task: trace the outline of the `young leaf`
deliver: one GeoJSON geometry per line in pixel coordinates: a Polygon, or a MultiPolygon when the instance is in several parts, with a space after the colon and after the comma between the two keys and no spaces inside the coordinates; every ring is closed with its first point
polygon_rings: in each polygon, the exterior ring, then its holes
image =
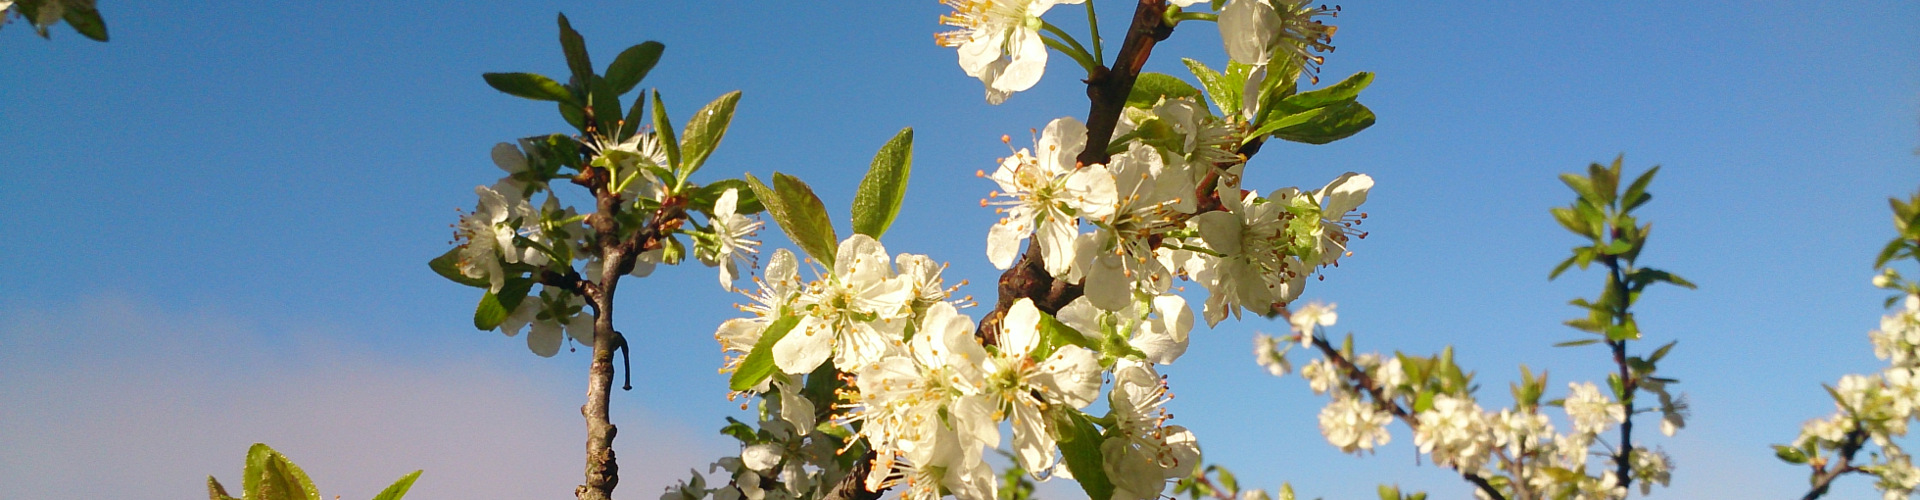
{"type": "Polygon", "coordinates": [[[629,48],[619,54],[606,70],[605,78],[616,94],[623,95],[630,91],[644,79],[660,58],[664,49],[664,45],[654,41],[648,41],[629,48]]]}
{"type": "Polygon", "coordinates": [[[1272,136],[1283,140],[1311,144],[1325,144],[1352,136],[1374,124],[1376,117],[1368,108],[1356,102],[1348,101],[1315,109],[1322,112],[1313,115],[1302,123],[1273,130],[1272,136]]]}
{"type": "Polygon", "coordinates": [[[576,130],[584,134],[587,131],[585,119],[585,112],[582,107],[571,102],[560,102],[558,105],[559,111],[565,121],[576,130]]]}
{"type": "Polygon", "coordinates": [[[618,95],[602,77],[589,75],[588,81],[588,104],[587,108],[593,111],[596,129],[596,133],[610,137],[618,132],[618,127],[622,109],[618,95]]]}
{"type": "Polygon", "coordinates": [[[560,41],[572,75],[576,82],[585,85],[594,75],[591,62],[585,46],[583,37],[571,27],[570,23],[564,14],[558,14],[558,24],[560,32],[560,41]]]}
{"type": "Polygon", "coordinates": [[[1589,345],[1601,342],[1601,339],[1582,339],[1580,340],[1576,340],[1557,343],[1552,346],[1556,347],[1568,347],[1589,345]]]}
{"type": "Polygon", "coordinates": [[[1292,113],[1328,106],[1342,102],[1355,100],[1363,89],[1370,85],[1374,75],[1369,72],[1359,72],[1338,83],[1327,87],[1290,96],[1280,102],[1279,109],[1292,113]]]}
{"type": "Polygon", "coordinates": [[[208,476],[207,481],[209,496],[209,500],[240,500],[230,496],[222,485],[212,476],[208,476]]]}
{"type": "Polygon", "coordinates": [[[1163,98],[1197,97],[1201,92],[1179,78],[1161,73],[1147,72],[1139,75],[1128,96],[1126,106],[1138,108],[1149,109],[1154,106],[1163,98]]]}
{"type": "MultiPolygon", "coordinates": [[[[254,490],[247,492],[252,499],[265,500],[320,500],[318,492],[307,475],[296,465],[280,453],[268,449],[261,470],[261,477],[254,490]]],[[[264,447],[264,444],[256,444],[257,447],[264,447]]]]}
{"type": "Polygon", "coordinates": [[[520,304],[527,296],[533,281],[519,278],[509,278],[499,293],[489,292],[484,295],[477,306],[474,318],[474,326],[479,330],[490,330],[498,327],[520,304]]]}
{"type": "Polygon", "coordinates": [[[1191,59],[1183,59],[1184,63],[1201,84],[1201,88],[1205,90],[1208,99],[1212,101],[1222,116],[1238,116],[1240,112],[1241,96],[1244,85],[1244,80],[1236,82],[1229,76],[1213,70],[1201,62],[1191,59]]]}
{"type": "Polygon", "coordinates": [[[1069,425],[1062,426],[1058,443],[1070,472],[1090,498],[1097,499],[1112,498],[1114,491],[1114,486],[1106,474],[1103,455],[1100,448],[1102,438],[1098,430],[1087,415],[1077,410],[1068,409],[1066,413],[1069,425]]]}
{"type": "Polygon", "coordinates": [[[63,18],[75,31],[91,39],[102,42],[108,41],[107,29],[103,19],[96,8],[90,3],[68,3],[63,18]]]}
{"type": "Polygon", "coordinates": [[[656,88],[652,95],[653,110],[652,114],[654,131],[658,136],[657,138],[668,156],[669,166],[675,173],[677,179],[684,179],[685,175],[680,175],[682,161],[680,144],[674,136],[673,127],[659,92],[656,88]]]}
{"type": "Polygon", "coordinates": [[[910,127],[901,130],[877,152],[866,175],[859,185],[851,208],[854,232],[867,235],[877,239],[883,235],[897,215],[906,189],[911,169],[913,132],[910,127]]]}
{"type": "Polygon", "coordinates": [[[685,179],[702,166],[704,162],[717,147],[728,128],[741,92],[733,91],[714,100],[696,112],[686,125],[680,149],[681,163],[679,178],[685,179]]]}
{"type": "Polygon", "coordinates": [[[417,470],[403,476],[371,500],[400,500],[423,471],[417,470]]]}
{"type": "Polygon", "coordinates": [[[460,248],[456,247],[429,261],[429,267],[437,274],[456,283],[473,287],[486,288],[490,287],[490,282],[486,279],[469,277],[463,274],[458,268],[460,248]]]}
{"type": "Polygon", "coordinates": [[[1781,445],[1772,445],[1776,452],[1776,456],[1783,461],[1792,464],[1804,464],[1808,462],[1808,458],[1805,453],[1798,449],[1793,447],[1781,445]]]}
{"type": "Polygon", "coordinates": [[[701,187],[698,191],[694,193],[692,204],[710,213],[713,205],[724,192],[729,189],[736,189],[736,213],[747,215],[759,213],[766,209],[754,190],[744,181],[737,179],[724,179],[701,187]]]}
{"type": "Polygon", "coordinates": [[[839,239],[822,202],[807,184],[794,177],[776,171],[773,177],[775,192],[786,215],[784,219],[776,213],[776,220],[787,235],[809,255],[829,266],[833,265],[839,239]]]}
{"type": "Polygon", "coordinates": [[[535,100],[559,102],[575,102],[575,97],[566,87],[548,77],[531,73],[486,73],[482,76],[490,86],[499,91],[514,96],[535,100]]]}
{"type": "Polygon", "coordinates": [[[747,355],[730,379],[729,385],[731,391],[744,391],[753,388],[777,371],[771,350],[774,344],[789,333],[799,321],[799,316],[785,316],[769,325],[762,333],[761,337],[747,355]]]}

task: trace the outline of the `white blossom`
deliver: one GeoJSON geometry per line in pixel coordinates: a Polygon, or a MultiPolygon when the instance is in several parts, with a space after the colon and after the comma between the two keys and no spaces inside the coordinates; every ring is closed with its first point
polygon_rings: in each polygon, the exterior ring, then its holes
{"type": "Polygon", "coordinates": [[[1386,427],[1392,423],[1392,415],[1371,404],[1349,397],[1337,397],[1319,413],[1319,423],[1321,431],[1332,445],[1348,453],[1358,453],[1362,451],[1371,451],[1375,446],[1388,444],[1391,436],[1386,427]]]}
{"type": "Polygon", "coordinates": [[[1564,408],[1572,422],[1576,431],[1589,434],[1599,434],[1612,426],[1625,422],[1624,406],[1603,395],[1593,383],[1589,382],[1569,383],[1570,392],[1564,403],[1564,408]]]}
{"type": "Polygon", "coordinates": [[[1001,190],[994,195],[1009,199],[989,202],[1004,217],[989,230],[987,253],[990,260],[998,269],[1009,269],[1019,251],[1019,242],[1031,235],[1035,238],[1045,267],[1054,277],[1065,276],[1075,261],[1075,238],[1078,234],[1078,217],[1101,218],[1113,211],[1116,195],[1114,179],[1103,164],[1078,167],[1075,158],[1084,149],[1086,129],[1078,120],[1068,117],[1051,121],[1036,141],[1035,151],[1021,150],[1002,160],[1000,167],[990,176],[1001,190]]]}
{"type": "Polygon", "coordinates": [[[1435,397],[1432,408],[1417,414],[1419,425],[1415,437],[1415,441],[1421,452],[1430,454],[1435,463],[1455,467],[1465,473],[1476,473],[1487,463],[1493,444],[1484,413],[1473,400],[1444,394],[1435,397]]]}
{"type": "Polygon", "coordinates": [[[796,305],[801,318],[794,328],[772,347],[775,362],[785,373],[809,373],[830,358],[843,370],[854,371],[899,350],[904,329],[910,315],[911,283],[895,278],[891,260],[879,242],[866,235],[856,234],[840,243],[830,275],[825,280],[811,284],[796,305]]]}
{"type": "Polygon", "coordinates": [[[713,245],[702,246],[697,255],[704,264],[719,267],[719,277],[722,288],[733,291],[733,283],[738,274],[737,266],[742,263],[748,266],[753,266],[752,256],[757,253],[758,241],[752,238],[764,223],[737,213],[738,189],[729,188],[715,201],[713,214],[709,220],[713,237],[713,245]]]}
{"type": "Polygon", "coordinates": [[[1085,0],[941,0],[945,4],[953,8],[955,12],[941,17],[941,23],[958,29],[936,35],[936,41],[939,45],[958,48],[959,63],[966,74],[980,79],[986,86],[987,100],[992,104],[1000,104],[1012,93],[1030,88],[1042,77],[1048,56],[1048,50],[1039,31],[1042,22],[1039,18],[1056,4],[1079,4],[1085,0]]]}

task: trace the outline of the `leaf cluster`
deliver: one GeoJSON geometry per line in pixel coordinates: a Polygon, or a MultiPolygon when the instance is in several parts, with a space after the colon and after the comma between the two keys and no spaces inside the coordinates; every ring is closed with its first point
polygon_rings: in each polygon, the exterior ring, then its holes
{"type": "MultiPolygon", "coordinates": [[[[207,481],[210,500],[321,500],[321,496],[305,472],[285,456],[262,443],[256,443],[249,449],[244,470],[242,497],[232,497],[222,484],[210,475],[207,481]]],[[[403,476],[374,497],[373,500],[400,500],[423,471],[416,470],[403,476]]]]}

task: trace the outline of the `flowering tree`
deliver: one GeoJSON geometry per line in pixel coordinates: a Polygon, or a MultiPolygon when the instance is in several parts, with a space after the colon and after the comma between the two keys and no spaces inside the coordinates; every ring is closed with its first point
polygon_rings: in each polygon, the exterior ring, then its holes
{"type": "MultiPolygon", "coordinates": [[[[1558,434],[1541,408],[1549,377],[1520,366],[1521,381],[1512,385],[1513,407],[1494,412],[1483,409],[1474,393],[1473,375],[1454,363],[1451,347],[1436,356],[1357,354],[1351,334],[1337,347],[1324,332],[1338,319],[1331,305],[1307,304],[1289,317],[1293,333],[1283,340],[1261,334],[1255,341],[1256,361],[1278,377],[1292,371],[1286,353],[1295,342],[1321,356],[1298,370],[1316,394],[1328,394],[1332,400],[1319,414],[1320,427],[1330,443],[1348,453],[1363,453],[1390,440],[1389,426],[1397,419],[1413,430],[1416,447],[1436,464],[1457,470],[1482,498],[1540,499],[1555,498],[1621,498],[1637,482],[1643,495],[1670,480],[1667,456],[1634,441],[1633,415],[1659,411],[1661,432],[1668,437],[1684,425],[1686,404],[1667,390],[1676,380],[1656,376],[1659,361],[1676,345],[1671,341],[1644,356],[1632,354],[1628,346],[1643,334],[1630,309],[1648,286],[1664,282],[1693,289],[1691,282],[1665,271],[1635,265],[1652,226],[1638,221],[1631,212],[1653,198],[1647,190],[1658,168],[1650,169],[1621,190],[1622,164],[1618,158],[1609,166],[1591,165],[1585,175],[1563,174],[1561,178],[1578,196],[1570,207],[1553,208],[1552,215],[1567,229],[1589,241],[1549,273],[1553,279],[1575,265],[1583,269],[1598,263],[1609,273],[1599,298],[1571,301],[1587,313],[1565,324],[1593,336],[1557,344],[1566,347],[1604,344],[1619,370],[1607,376],[1607,393],[1591,382],[1569,383],[1567,396],[1544,404],[1564,408],[1573,432],[1558,434]],[[1643,392],[1657,397],[1657,402],[1636,406],[1636,396],[1643,392]],[[1604,457],[1604,462],[1589,465],[1589,457],[1604,457]],[[1618,435],[1610,440],[1604,434],[1617,427],[1618,435]]],[[[1397,491],[1382,498],[1402,498],[1397,491]]]]}
{"type": "Polygon", "coordinates": [[[1897,235],[1877,257],[1873,265],[1883,271],[1872,279],[1873,286],[1897,292],[1886,300],[1885,307],[1901,306],[1881,319],[1880,328],[1867,334],[1876,356],[1889,361],[1889,366],[1874,375],[1853,374],[1842,377],[1836,386],[1824,386],[1835,401],[1835,412],[1828,417],[1809,420],[1791,445],[1774,445],[1777,457],[1789,463],[1810,466],[1810,489],[1803,499],[1814,499],[1825,495],[1834,480],[1851,472],[1876,477],[1875,487],[1888,499],[1907,498],[1920,483],[1920,470],[1914,467],[1912,457],[1893,438],[1906,436],[1909,422],[1919,416],[1915,408],[1920,405],[1920,314],[1920,284],[1904,277],[1888,264],[1909,258],[1920,260],[1920,192],[1906,200],[1890,199],[1897,235]],[[1866,460],[1860,460],[1860,451],[1870,452],[1866,460]]]}
{"type": "MultiPolygon", "coordinates": [[[[587,468],[579,499],[607,499],[619,481],[607,411],[614,351],[628,345],[612,319],[618,280],[693,257],[718,269],[722,288],[752,275],[743,313],[716,328],[731,391],[760,401],[755,421],[730,420],[722,432],[741,441],[741,453],[715,462],[713,481],[699,474],[665,492],[662,500],[873,499],[894,488],[908,498],[1019,499],[1035,480],[1070,478],[1094,499],[1159,498],[1171,484],[1193,496],[1261,498],[1265,492],[1240,492],[1225,468],[1201,466],[1199,436],[1168,419],[1169,387],[1157,370],[1183,355],[1197,315],[1173,281],[1188,280],[1206,291],[1197,314],[1209,327],[1244,314],[1290,320],[1294,341],[1324,356],[1301,368],[1316,390],[1333,396],[1321,422],[1331,444],[1358,453],[1391,439],[1386,428],[1396,418],[1412,428],[1419,448],[1489,498],[1610,498],[1668,480],[1665,457],[1632,440],[1633,415],[1658,410],[1666,434],[1681,426],[1684,404],[1669,395],[1654,366],[1673,344],[1641,357],[1628,349],[1642,334],[1629,309],[1648,285],[1687,281],[1634,263],[1650,229],[1630,213],[1647,201],[1651,170],[1624,187],[1619,162],[1563,178],[1580,197],[1554,217],[1590,241],[1552,273],[1598,263],[1608,270],[1606,289],[1569,325],[1598,336],[1566,345],[1605,345],[1619,367],[1604,393],[1593,383],[1571,384],[1566,398],[1544,402],[1566,408],[1574,431],[1558,435],[1540,410],[1547,377],[1523,369],[1514,407],[1489,413],[1475,400],[1471,375],[1452,363],[1451,351],[1432,356],[1356,354],[1350,338],[1337,348],[1324,333],[1336,321],[1332,306],[1291,307],[1311,278],[1353,254],[1372,177],[1348,172],[1314,189],[1253,190],[1240,184],[1251,159],[1273,140],[1324,145],[1371,127],[1375,115],[1357,100],[1374,75],[1362,72],[1312,91],[1340,10],[1291,0],[1138,0],[1109,62],[1094,2],[1083,0],[944,0],[953,10],[936,42],[956,49],[962,72],[983,82],[987,102],[999,104],[1040,81],[1051,53],[1066,54],[1086,72],[1087,118],[1061,117],[980,176],[993,184],[985,201],[1002,219],[987,229],[985,257],[1002,271],[991,307],[975,320],[940,261],[924,254],[890,254],[881,241],[903,202],[912,159],[911,128],[880,148],[853,201],[851,233],[844,237],[807,183],[784,173],[697,183],[693,177],[723,137],[739,93],[726,94],[695,113],[677,135],[658,91],[621,105],[663,52],[658,43],[635,45],[597,74],[578,35],[560,18],[561,43],[571,72],[566,83],[524,72],[487,74],[486,82],[507,94],[554,103],[574,131],[497,145],[492,159],[507,175],[494,185],[477,187],[478,207],[457,224],[456,247],[430,263],[445,278],[483,290],[474,326],[526,337],[534,353],[551,357],[567,339],[592,346],[587,403],[587,468]],[[1224,41],[1225,64],[1182,59],[1194,80],[1142,70],[1157,44],[1196,22],[1216,25],[1224,41]],[[775,249],[759,267],[756,213],[764,211],[802,252],[775,249]],[[1081,37],[1046,20],[1060,4],[1085,6],[1088,27],[1081,37]],[[586,190],[588,209],[571,207],[555,188],[570,183],[586,190]],[[989,450],[1009,455],[1011,465],[996,473],[989,450]],[[1658,395],[1658,404],[1635,405],[1642,391],[1658,395]],[[1611,447],[1599,436],[1619,428],[1611,447]]],[[[1256,354],[1277,374],[1288,372],[1281,339],[1263,337],[1256,354]]]]}

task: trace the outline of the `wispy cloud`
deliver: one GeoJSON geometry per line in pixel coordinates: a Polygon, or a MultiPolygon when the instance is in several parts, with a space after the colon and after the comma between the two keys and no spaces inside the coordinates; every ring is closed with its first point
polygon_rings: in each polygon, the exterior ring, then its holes
{"type": "MultiPolygon", "coordinates": [[[[399,476],[415,469],[426,470],[409,498],[569,498],[584,466],[582,426],[577,391],[558,389],[496,360],[395,356],[323,331],[263,327],[229,314],[171,312],[125,299],[103,298],[61,308],[0,310],[0,471],[0,498],[198,498],[209,473],[237,487],[245,451],[252,442],[267,442],[303,466],[328,497],[368,498],[399,476]]],[[[616,408],[624,492],[642,499],[728,449],[670,418],[616,408]]]]}

